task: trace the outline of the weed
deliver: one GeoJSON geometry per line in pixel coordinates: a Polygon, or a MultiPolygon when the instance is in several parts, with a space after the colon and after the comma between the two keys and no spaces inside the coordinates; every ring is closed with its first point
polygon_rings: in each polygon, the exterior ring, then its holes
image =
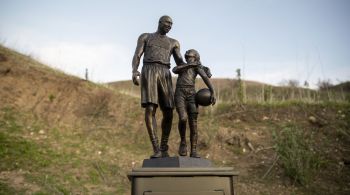
{"type": "Polygon", "coordinates": [[[6,107],[1,110],[2,112],[0,118],[0,129],[3,129],[11,133],[13,132],[17,132],[21,131],[22,127],[17,121],[16,117],[18,116],[18,113],[15,112],[15,110],[9,107],[6,107]]]}
{"type": "Polygon", "coordinates": [[[228,103],[222,102],[223,103],[219,103],[216,108],[216,114],[222,114],[227,113],[231,111],[232,111],[233,107],[232,109],[233,106],[232,103],[228,103]]]}
{"type": "Polygon", "coordinates": [[[35,174],[26,174],[26,179],[31,182],[38,184],[41,186],[42,186],[42,191],[37,192],[34,194],[65,194],[70,194],[68,190],[60,184],[59,180],[51,176],[43,174],[39,175],[35,174]]]}
{"type": "Polygon", "coordinates": [[[277,153],[279,156],[286,175],[292,179],[300,184],[305,186],[310,183],[316,173],[324,163],[322,158],[312,147],[312,138],[304,134],[303,130],[293,125],[290,125],[283,128],[279,133],[273,132],[273,137],[275,142],[275,146],[277,153]]]}
{"type": "Polygon", "coordinates": [[[338,137],[339,137],[345,140],[350,140],[350,130],[348,129],[339,128],[336,130],[338,137]]]}
{"type": "Polygon", "coordinates": [[[51,93],[48,97],[50,102],[53,102],[56,97],[52,94],[51,93]]]}
{"type": "Polygon", "coordinates": [[[236,155],[242,155],[243,153],[243,149],[240,147],[236,147],[235,146],[227,148],[232,151],[234,155],[238,156],[236,155]]]}
{"type": "Polygon", "coordinates": [[[88,105],[86,105],[84,112],[85,112],[87,116],[89,116],[93,118],[98,118],[107,116],[109,111],[109,104],[111,97],[111,93],[105,92],[107,91],[102,91],[89,99],[89,101],[88,105]]]}
{"type": "Polygon", "coordinates": [[[91,169],[88,173],[90,180],[91,183],[94,184],[99,184],[100,182],[100,177],[98,171],[95,169],[91,169]]]}

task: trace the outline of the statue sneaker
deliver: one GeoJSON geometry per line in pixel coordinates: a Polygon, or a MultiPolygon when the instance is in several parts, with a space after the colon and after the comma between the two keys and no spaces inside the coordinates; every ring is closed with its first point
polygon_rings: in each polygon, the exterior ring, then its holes
{"type": "Polygon", "coordinates": [[[162,153],[159,151],[157,152],[155,152],[152,156],[151,154],[150,158],[158,158],[162,157],[162,153]]]}
{"type": "Polygon", "coordinates": [[[187,147],[186,143],[180,143],[179,150],[178,152],[180,156],[187,156],[187,147]]]}
{"type": "Polygon", "coordinates": [[[198,155],[196,151],[192,151],[190,155],[190,157],[195,158],[200,158],[200,156],[198,155]]]}
{"type": "Polygon", "coordinates": [[[168,151],[162,151],[161,153],[162,157],[169,157],[168,151]]]}

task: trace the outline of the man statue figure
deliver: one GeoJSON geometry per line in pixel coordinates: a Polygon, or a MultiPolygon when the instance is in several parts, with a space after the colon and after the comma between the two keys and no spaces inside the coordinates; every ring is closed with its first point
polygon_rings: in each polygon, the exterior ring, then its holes
{"type": "Polygon", "coordinates": [[[177,65],[182,65],[184,62],[180,52],[180,46],[178,41],[167,36],[166,35],[170,30],[172,26],[172,19],[168,16],[163,16],[159,19],[158,30],[154,33],[144,33],[139,36],[135,52],[132,63],[132,80],[135,85],[139,85],[138,77],[141,76],[141,105],[145,110],[145,120],[147,129],[153,148],[154,154],[150,156],[151,158],[168,157],[168,140],[172,125],[174,101],[174,94],[172,84],[172,77],[170,71],[170,58],[172,54],[177,65]],[[161,140],[159,148],[157,133],[157,125],[155,116],[158,104],[163,114],[162,124],[161,122],[162,134],[161,140]],[[138,69],[141,57],[144,53],[141,75],[138,69]]]}

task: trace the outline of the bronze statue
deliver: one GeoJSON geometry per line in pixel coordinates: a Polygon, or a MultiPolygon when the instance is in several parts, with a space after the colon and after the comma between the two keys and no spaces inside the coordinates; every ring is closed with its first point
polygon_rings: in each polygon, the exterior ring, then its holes
{"type": "Polygon", "coordinates": [[[172,83],[172,78],[170,70],[170,58],[172,54],[177,65],[185,64],[180,53],[180,45],[178,41],[167,36],[166,35],[170,30],[172,26],[172,19],[168,16],[163,16],[159,19],[158,30],[154,33],[144,33],[139,36],[135,52],[132,63],[132,80],[135,85],[139,85],[138,77],[141,76],[141,104],[144,109],[145,107],[145,121],[148,132],[153,148],[154,153],[150,158],[168,157],[168,140],[172,124],[174,101],[174,97],[172,83]],[[157,133],[157,125],[155,116],[158,104],[163,114],[162,124],[161,122],[162,134],[161,140],[159,148],[157,133]],[[140,59],[144,53],[141,75],[138,69],[140,59]]]}
{"type": "Polygon", "coordinates": [[[199,74],[205,83],[208,87],[210,91],[210,102],[213,106],[216,101],[213,87],[209,79],[211,76],[210,69],[202,65],[201,65],[199,53],[196,50],[192,49],[186,52],[185,57],[187,64],[178,66],[173,69],[174,73],[179,75],[177,81],[175,95],[175,103],[177,112],[179,116],[178,130],[179,130],[181,140],[178,152],[180,156],[187,156],[186,133],[186,124],[188,119],[190,131],[190,138],[191,148],[190,157],[199,158],[196,148],[197,146],[198,133],[197,128],[198,103],[196,103],[196,99],[195,82],[196,76],[199,74]]]}

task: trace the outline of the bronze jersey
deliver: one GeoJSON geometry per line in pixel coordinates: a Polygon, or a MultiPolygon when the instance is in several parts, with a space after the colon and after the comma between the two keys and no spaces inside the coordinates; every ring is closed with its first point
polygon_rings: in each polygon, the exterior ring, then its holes
{"type": "Polygon", "coordinates": [[[198,68],[200,67],[192,67],[194,68],[189,68],[180,72],[177,80],[177,84],[176,85],[180,87],[195,87],[195,81],[196,77],[198,74],[198,68]]]}
{"type": "Polygon", "coordinates": [[[143,61],[145,63],[157,63],[170,66],[170,58],[173,49],[172,42],[171,38],[168,37],[164,35],[160,35],[155,33],[150,33],[146,40],[145,47],[144,52],[145,50],[143,61]]]}

